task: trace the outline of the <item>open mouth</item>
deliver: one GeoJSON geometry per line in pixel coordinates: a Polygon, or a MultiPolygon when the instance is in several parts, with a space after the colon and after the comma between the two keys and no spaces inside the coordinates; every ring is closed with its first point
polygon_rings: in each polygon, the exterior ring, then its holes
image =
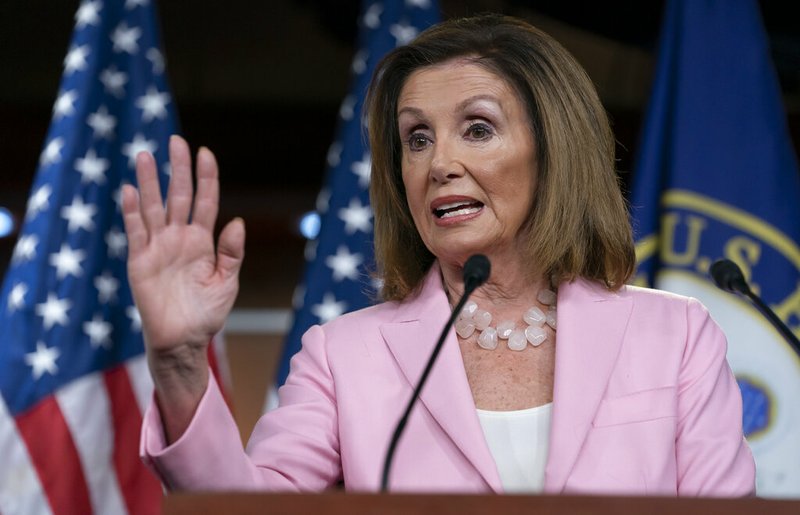
{"type": "Polygon", "coordinates": [[[466,215],[477,213],[482,209],[483,203],[475,201],[473,202],[455,202],[441,205],[433,210],[434,215],[438,218],[443,219],[466,215]]]}

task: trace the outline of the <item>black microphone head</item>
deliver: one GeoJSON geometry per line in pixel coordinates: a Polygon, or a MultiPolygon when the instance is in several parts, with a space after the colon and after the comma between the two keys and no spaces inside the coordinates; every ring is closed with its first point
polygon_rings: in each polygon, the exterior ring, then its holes
{"type": "Polygon", "coordinates": [[[728,259],[721,259],[714,262],[710,268],[710,273],[714,281],[718,287],[726,291],[748,295],[750,291],[749,287],[740,268],[732,261],[728,259]]]}
{"type": "Polygon", "coordinates": [[[463,278],[466,291],[471,291],[484,283],[489,278],[491,269],[490,260],[484,255],[480,254],[476,254],[469,257],[466,262],[463,269],[463,278]]]}

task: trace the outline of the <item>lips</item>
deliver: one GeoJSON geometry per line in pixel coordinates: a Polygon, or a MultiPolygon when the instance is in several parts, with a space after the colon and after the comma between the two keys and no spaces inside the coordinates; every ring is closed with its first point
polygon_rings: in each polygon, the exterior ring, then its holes
{"type": "Polygon", "coordinates": [[[465,199],[461,200],[457,200],[434,202],[432,209],[433,214],[440,219],[446,219],[461,216],[471,215],[479,212],[483,207],[483,203],[476,201],[473,199],[465,199]]]}

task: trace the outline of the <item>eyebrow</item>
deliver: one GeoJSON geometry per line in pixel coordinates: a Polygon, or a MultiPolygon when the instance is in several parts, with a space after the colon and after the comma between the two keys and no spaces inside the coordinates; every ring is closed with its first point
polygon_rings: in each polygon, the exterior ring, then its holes
{"type": "MultiPolygon", "coordinates": [[[[498,98],[494,95],[483,93],[485,94],[478,94],[470,97],[460,102],[456,107],[456,111],[461,111],[465,110],[467,106],[481,100],[487,100],[499,106],[502,111],[502,106],[498,98]]],[[[405,112],[419,117],[424,117],[424,113],[420,108],[410,107],[404,107],[398,110],[398,117],[405,112]]]]}

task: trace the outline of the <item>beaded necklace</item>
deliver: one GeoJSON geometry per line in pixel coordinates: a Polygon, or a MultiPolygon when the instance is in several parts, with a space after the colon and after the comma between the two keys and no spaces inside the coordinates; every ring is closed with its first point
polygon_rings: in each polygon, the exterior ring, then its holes
{"type": "Polygon", "coordinates": [[[518,329],[514,320],[503,320],[495,327],[491,325],[492,315],[487,311],[480,309],[475,301],[468,301],[463,308],[455,325],[455,329],[458,335],[465,339],[473,335],[476,330],[480,332],[478,339],[478,346],[488,350],[493,350],[497,348],[499,340],[506,340],[509,349],[517,351],[523,351],[529,344],[538,348],[548,337],[547,332],[544,327],[545,323],[556,331],[556,293],[547,289],[541,289],[537,295],[537,300],[548,307],[547,313],[535,306],[528,309],[522,317],[527,327],[518,329]]]}

